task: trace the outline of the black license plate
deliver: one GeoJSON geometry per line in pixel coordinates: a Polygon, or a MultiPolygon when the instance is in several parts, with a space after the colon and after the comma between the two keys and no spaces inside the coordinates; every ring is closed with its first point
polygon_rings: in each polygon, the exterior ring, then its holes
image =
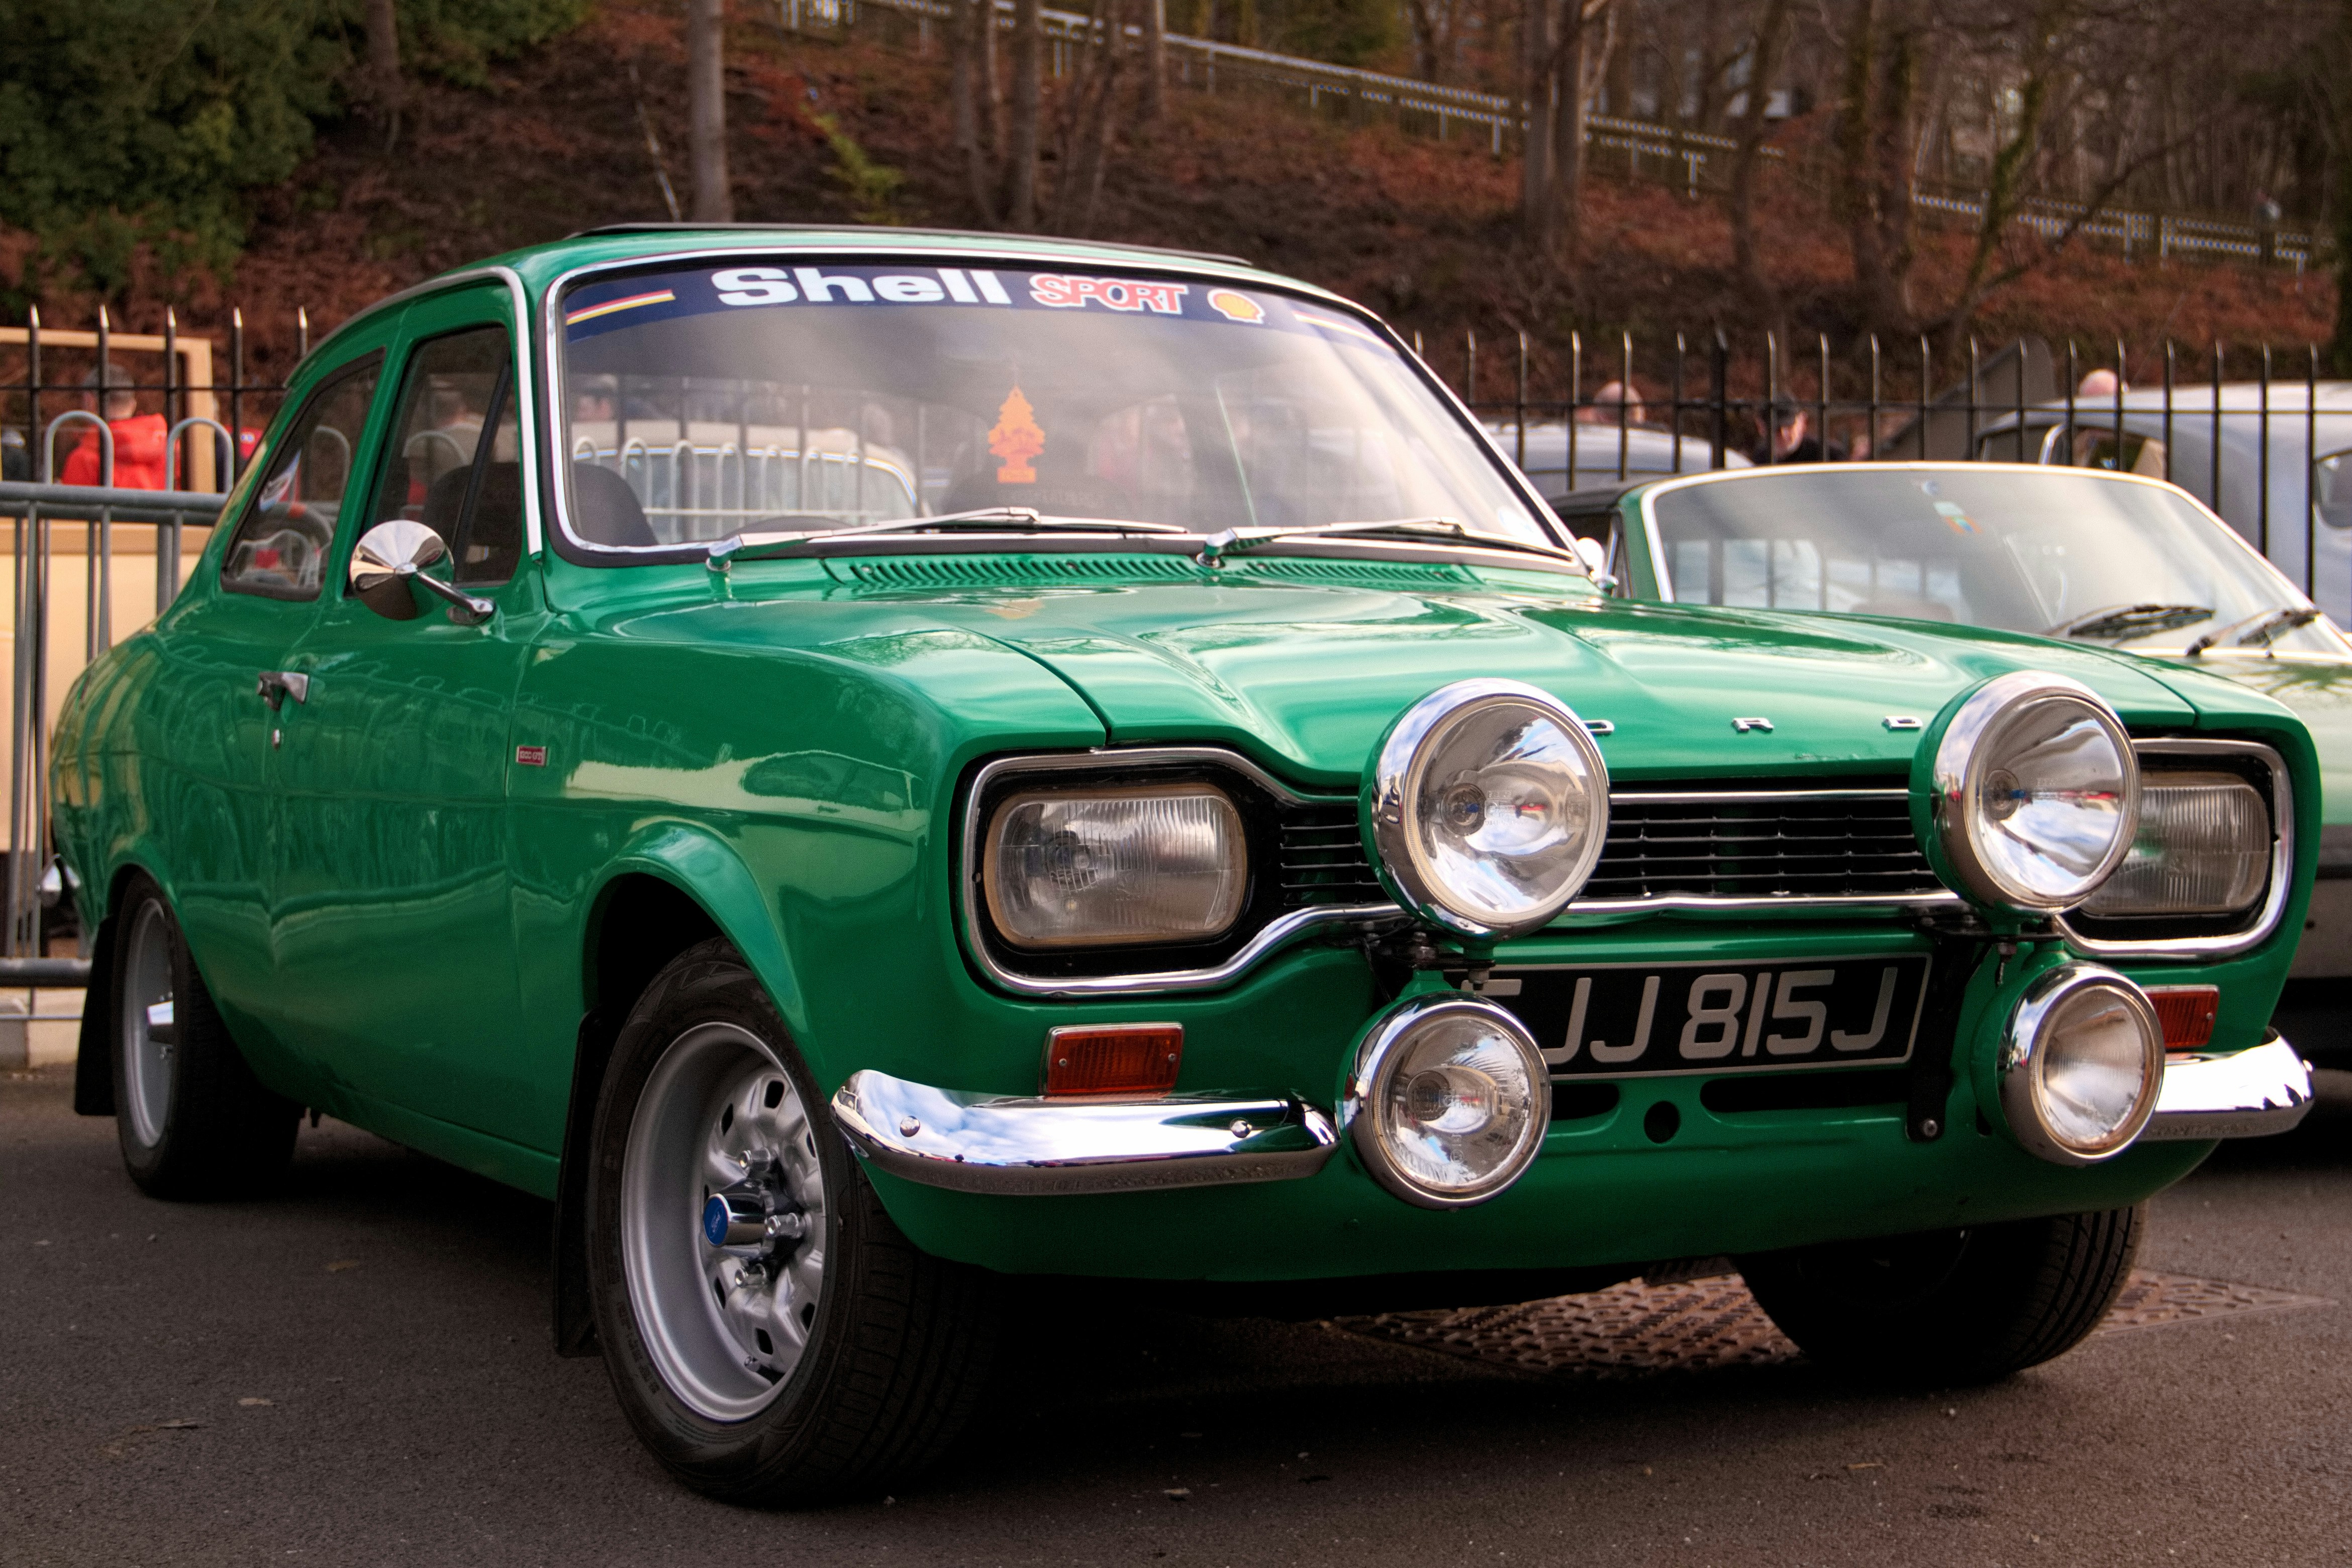
{"type": "Polygon", "coordinates": [[[1808,959],[1780,963],[1706,963],[1496,969],[1485,994],[1520,1018],[1533,1033],[1555,1078],[1716,1074],[1906,1061],[1910,1054],[1925,994],[1928,956],[1916,954],[1866,958],[1808,959]]]}

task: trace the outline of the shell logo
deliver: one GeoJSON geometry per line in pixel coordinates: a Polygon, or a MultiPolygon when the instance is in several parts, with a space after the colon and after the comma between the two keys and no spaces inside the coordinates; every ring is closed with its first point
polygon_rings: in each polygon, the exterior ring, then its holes
{"type": "Polygon", "coordinates": [[[1207,304],[1231,321],[1254,324],[1263,323],[1265,319],[1265,311],[1259,303],[1232,289],[1212,289],[1206,296],[1207,304]]]}

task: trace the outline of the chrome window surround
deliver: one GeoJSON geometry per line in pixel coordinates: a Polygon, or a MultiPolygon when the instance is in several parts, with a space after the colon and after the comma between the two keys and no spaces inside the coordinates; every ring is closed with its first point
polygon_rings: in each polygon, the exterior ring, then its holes
{"type": "MultiPolygon", "coordinates": [[[[523,433],[522,449],[536,457],[540,449],[532,438],[535,408],[531,368],[532,316],[528,292],[518,271],[504,265],[488,265],[446,274],[386,297],[336,328],[304,357],[303,364],[325,353],[342,334],[389,309],[475,283],[495,281],[505,284],[512,309],[510,347],[513,353],[519,427],[523,433]]],[[[540,555],[544,545],[539,482],[541,466],[535,461],[518,461],[522,479],[526,555],[540,555]]],[[[550,408],[562,405],[551,399],[550,408]]]]}
{"type": "MultiPolygon", "coordinates": [[[[1065,252],[1028,248],[1016,239],[983,248],[940,246],[935,240],[842,239],[824,243],[780,232],[776,237],[606,259],[568,269],[551,279],[542,294],[540,335],[550,410],[564,408],[562,301],[568,288],[594,274],[723,258],[785,254],[814,258],[849,256],[932,264],[966,264],[977,258],[1021,267],[1067,268],[1076,258],[1065,252]]],[[[1118,270],[1149,271],[1298,295],[1345,312],[1375,333],[1453,414],[1556,544],[1567,546],[1570,539],[1547,501],[1454,390],[1383,321],[1351,300],[1301,281],[1270,276],[1262,280],[1248,268],[1171,252],[1165,257],[1122,258],[1104,263],[1118,270]]],[[[555,479],[551,511],[566,543],[593,558],[601,556],[618,565],[632,560],[692,560],[700,548],[693,545],[616,546],[584,542],[570,527],[567,486],[554,465],[560,459],[551,444],[543,447],[555,479]]],[[[1035,535],[1016,535],[1030,546],[1038,542],[1035,535]]],[[[436,280],[435,287],[472,274],[436,280]]],[[[480,269],[513,276],[510,268],[480,269]]],[[[539,544],[534,522],[531,548],[539,544]]]]}
{"type": "MultiPolygon", "coordinates": [[[[1238,773],[1286,805],[1354,806],[1349,797],[1303,795],[1237,752],[1209,745],[1118,748],[1000,758],[986,764],[974,775],[964,805],[958,888],[967,946],[979,968],[997,985],[1022,995],[1075,997],[1202,991],[1224,986],[1254,968],[1269,954],[1327,925],[1399,926],[1412,918],[1393,903],[1318,906],[1293,910],[1272,921],[1230,957],[1216,965],[1192,970],[1076,977],[1030,976],[1005,968],[989,951],[979,900],[971,896],[984,830],[979,809],[990,784],[1008,773],[1087,770],[1129,764],[1201,764],[1238,773]]],[[[1960,897],[1948,890],[1933,893],[1815,897],[1724,897],[1674,895],[1648,899],[1575,901],[1546,929],[1573,929],[1582,916],[1611,921],[1663,912],[1731,913],[1796,910],[1808,914],[1961,908],[1960,897]]],[[[1908,798],[1902,789],[1827,789],[1816,791],[1612,791],[1612,804],[1825,800],[1908,798]]]]}
{"type": "Polygon", "coordinates": [[[969,786],[963,818],[958,896],[962,904],[967,945],[974,960],[996,984],[1026,995],[1086,996],[1205,990],[1226,984],[1247,971],[1267,953],[1317,927],[1336,922],[1378,923],[1402,921],[1405,913],[1391,903],[1317,906],[1292,910],[1270,922],[1223,962],[1202,969],[1129,974],[1052,977],[1026,975],[1006,969],[990,951],[981,900],[973,892],[985,836],[981,808],[992,783],[1008,774],[1176,764],[1205,765],[1240,773],[1285,805],[1317,804],[1315,798],[1301,795],[1237,752],[1207,746],[1102,748],[1086,752],[1002,758],[982,766],[969,786]]]}
{"type": "Polygon", "coordinates": [[[2268,885],[2251,923],[2238,931],[2215,936],[2128,940],[2095,938],[2078,931],[2062,913],[2055,922],[2072,949],[2094,956],[2166,961],[2206,961],[2234,956],[2260,945],[2277,928],[2290,892],[2294,855],[2294,801],[2290,774],[2279,752],[2259,742],[2205,739],[2135,740],[2134,752],[2145,756],[2233,757],[2259,762],[2269,771],[2273,842],[2268,885]]]}

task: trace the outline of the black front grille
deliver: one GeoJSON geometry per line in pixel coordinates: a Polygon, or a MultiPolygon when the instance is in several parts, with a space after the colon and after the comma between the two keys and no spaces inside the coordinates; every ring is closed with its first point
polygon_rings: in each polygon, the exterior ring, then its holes
{"type": "MultiPolygon", "coordinates": [[[[1684,897],[1754,898],[1887,897],[1942,892],[1911,830],[1906,793],[1827,799],[1799,795],[1667,799],[1656,788],[1612,794],[1608,845],[1578,902],[1684,897]]],[[[1293,807],[1282,814],[1280,907],[1387,902],[1364,851],[1353,804],[1293,807]]]]}
{"type": "Polygon", "coordinates": [[[1912,833],[1906,792],[1851,798],[1762,797],[1645,798],[1643,791],[1612,795],[1608,845],[1579,902],[1687,896],[1727,898],[1823,898],[1935,893],[1942,890],[1912,833]]]}
{"type": "Polygon", "coordinates": [[[1387,903],[1390,898],[1379,884],[1362,844],[1356,805],[1333,803],[1287,808],[1282,814],[1280,838],[1280,904],[1285,910],[1311,906],[1387,903]]]}

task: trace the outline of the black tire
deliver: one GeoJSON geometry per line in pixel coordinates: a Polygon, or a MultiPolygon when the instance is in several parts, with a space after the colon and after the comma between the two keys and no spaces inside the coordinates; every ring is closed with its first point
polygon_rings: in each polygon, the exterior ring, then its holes
{"type": "Polygon", "coordinates": [[[300,1107],[261,1084],[222,1021],[165,897],[153,881],[141,873],[127,883],[118,910],[107,995],[106,1033],[120,1147],[129,1175],[142,1191],[160,1199],[195,1199],[250,1195],[282,1178],[294,1148],[300,1107]],[[167,1034],[145,1017],[150,1002],[168,1001],[173,1013],[167,1034]]]}
{"type": "Polygon", "coordinates": [[[921,1253],[893,1225],[846,1146],[762,985],[728,943],[711,940],[687,951],[655,977],[622,1027],[598,1095],[587,1189],[589,1294],[605,1363],[626,1419],[658,1460],[686,1485],[723,1500],[771,1506],[804,1504],[902,1482],[943,1455],[976,1405],[994,1347],[997,1305],[992,1275],[921,1253]],[[742,1248],[712,1246],[692,1205],[717,1190],[770,1216],[766,1241],[742,1248]],[[740,1142],[744,1183],[713,1189],[714,1152],[740,1142]],[[761,1323],[785,1332],[797,1321],[801,1342],[778,1348],[761,1323]]]}
{"type": "Polygon", "coordinates": [[[1951,1386],[1990,1382],[2054,1358],[2075,1346],[2097,1327],[2129,1279],[2146,1217],[2144,1206],[1796,1249],[1739,1259],[1748,1287],[1779,1328],[1818,1364],[1870,1381],[1913,1386],[1951,1386]]]}

